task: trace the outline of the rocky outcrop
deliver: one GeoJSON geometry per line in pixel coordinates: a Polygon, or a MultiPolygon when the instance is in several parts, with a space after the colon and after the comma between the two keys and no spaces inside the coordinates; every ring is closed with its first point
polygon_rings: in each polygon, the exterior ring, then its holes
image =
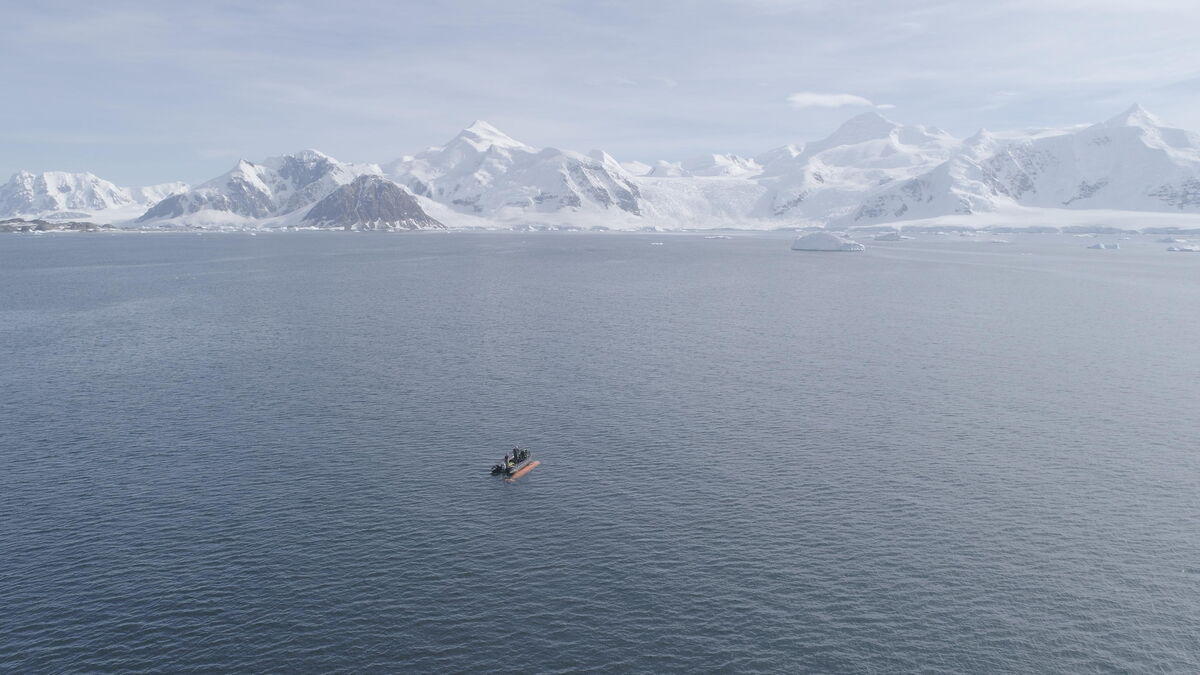
{"type": "Polygon", "coordinates": [[[68,221],[64,222],[51,222],[41,219],[35,219],[27,220],[19,218],[0,220],[0,233],[27,232],[52,232],[57,231],[90,232],[115,229],[110,225],[106,224],[99,225],[89,222],[68,221]]]}
{"type": "Polygon", "coordinates": [[[382,177],[371,175],[364,175],[335,190],[315,204],[302,219],[304,223],[324,227],[339,227],[350,229],[389,230],[446,229],[443,224],[426,214],[414,196],[398,185],[382,177]]]}

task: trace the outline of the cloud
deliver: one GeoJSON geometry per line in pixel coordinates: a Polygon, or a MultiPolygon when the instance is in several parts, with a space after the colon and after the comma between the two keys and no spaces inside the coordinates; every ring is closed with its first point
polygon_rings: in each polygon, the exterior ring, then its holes
{"type": "Polygon", "coordinates": [[[872,106],[873,104],[867,99],[857,95],[841,93],[798,92],[787,97],[787,101],[792,107],[800,109],[814,107],[823,107],[832,108],[846,106],[872,106]]]}

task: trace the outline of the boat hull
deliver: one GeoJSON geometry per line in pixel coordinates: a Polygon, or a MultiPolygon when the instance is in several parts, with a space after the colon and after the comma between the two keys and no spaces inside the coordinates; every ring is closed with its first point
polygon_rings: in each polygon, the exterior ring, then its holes
{"type": "Polygon", "coordinates": [[[507,482],[512,482],[525,475],[541,464],[539,460],[530,460],[513,468],[516,470],[504,480],[507,482]]]}

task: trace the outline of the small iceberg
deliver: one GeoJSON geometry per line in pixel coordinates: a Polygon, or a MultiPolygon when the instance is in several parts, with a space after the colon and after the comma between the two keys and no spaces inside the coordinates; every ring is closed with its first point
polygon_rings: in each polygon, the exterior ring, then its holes
{"type": "Polygon", "coordinates": [[[655,242],[651,242],[650,245],[655,246],[663,246],[665,242],[657,241],[655,242]]]}
{"type": "Polygon", "coordinates": [[[792,250],[809,251],[864,251],[865,247],[861,244],[845,237],[829,232],[817,231],[799,237],[793,242],[792,250]]]}
{"type": "Polygon", "coordinates": [[[1088,249],[1111,250],[1120,249],[1120,245],[1117,243],[1097,243],[1087,247],[1088,249]]]}
{"type": "Polygon", "coordinates": [[[877,235],[872,239],[875,241],[892,241],[911,240],[913,237],[900,234],[899,232],[890,232],[877,235]]]}
{"type": "Polygon", "coordinates": [[[1196,252],[1200,253],[1200,246],[1169,246],[1166,250],[1170,252],[1196,252]]]}
{"type": "Polygon", "coordinates": [[[1156,240],[1157,243],[1161,243],[1176,244],[1186,243],[1186,240],[1172,237],[1166,237],[1156,240]]]}
{"type": "Polygon", "coordinates": [[[731,237],[727,235],[707,235],[702,238],[707,239],[731,239],[731,237]]]}

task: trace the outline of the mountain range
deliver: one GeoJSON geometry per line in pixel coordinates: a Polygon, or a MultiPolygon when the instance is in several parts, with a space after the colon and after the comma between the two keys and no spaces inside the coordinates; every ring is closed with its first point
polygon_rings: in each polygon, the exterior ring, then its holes
{"type": "Polygon", "coordinates": [[[1088,126],[979,133],[963,140],[935,127],[898,124],[872,111],[851,118],[824,139],[778,147],[753,157],[714,153],[680,161],[620,162],[599,149],[584,153],[526,145],[481,120],[470,125],[445,144],[380,164],[346,164],[313,149],[254,162],[240,160],[230,171],[194,187],[177,182],[137,188],[120,187],[89,173],[19,172],[0,188],[0,217],[79,219],[138,227],[349,227],[365,229],[420,229],[444,227],[595,226],[616,229],[734,227],[761,228],[820,226],[840,229],[934,219],[980,224],[1004,217],[1055,219],[1065,214],[1094,221],[1122,212],[1180,217],[1200,213],[1200,135],[1169,126],[1137,105],[1108,120],[1088,126]]]}

